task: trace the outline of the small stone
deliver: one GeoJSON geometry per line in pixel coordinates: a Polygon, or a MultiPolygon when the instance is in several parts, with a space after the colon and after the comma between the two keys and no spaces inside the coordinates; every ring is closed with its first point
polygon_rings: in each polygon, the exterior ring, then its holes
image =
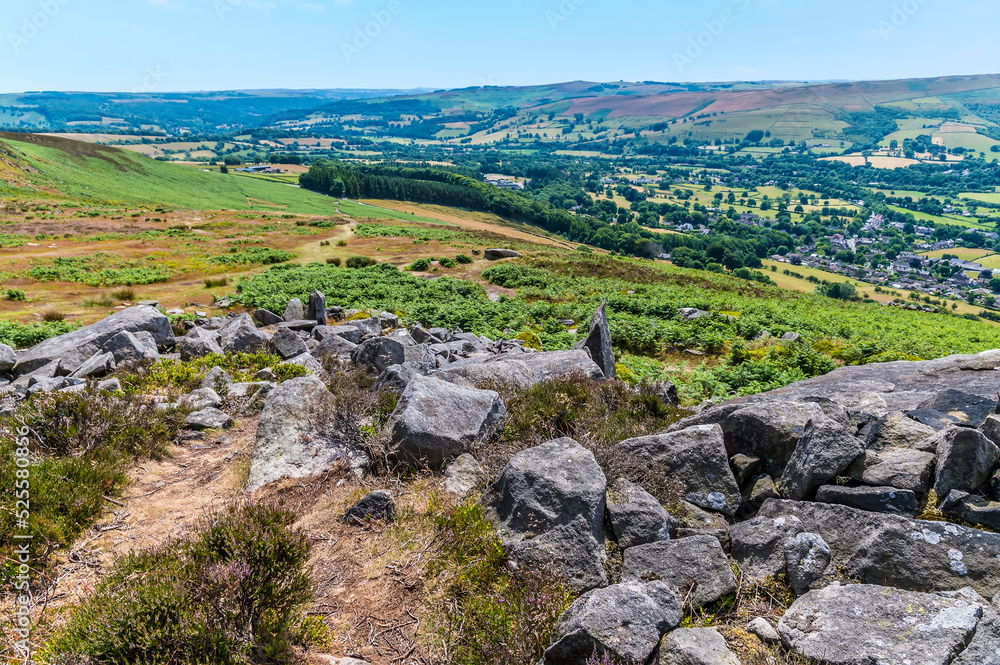
{"type": "Polygon", "coordinates": [[[774,626],[764,618],[759,617],[752,620],[748,626],[748,631],[757,636],[763,641],[767,643],[775,643],[780,641],[780,636],[774,626]]]}

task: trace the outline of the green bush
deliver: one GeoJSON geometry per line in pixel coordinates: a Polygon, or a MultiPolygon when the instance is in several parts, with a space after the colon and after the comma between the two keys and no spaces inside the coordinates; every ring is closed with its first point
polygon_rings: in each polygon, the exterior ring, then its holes
{"type": "Polygon", "coordinates": [[[156,550],[133,553],[120,560],[88,599],[75,608],[68,623],[47,646],[51,659],[87,659],[91,662],[130,665],[137,663],[152,664],[209,663],[240,665],[262,662],[295,662],[292,646],[302,645],[314,630],[302,611],[313,595],[307,561],[311,545],[305,532],[290,528],[296,516],[288,510],[265,504],[240,503],[230,506],[204,519],[192,537],[167,543],[156,550]]]}
{"type": "Polygon", "coordinates": [[[355,269],[373,266],[378,263],[374,258],[362,256],[352,256],[347,259],[346,266],[348,268],[355,269]]]}
{"type": "Polygon", "coordinates": [[[439,260],[439,264],[443,267],[448,269],[452,269],[456,267],[456,260],[449,258],[443,258],[439,260]]]}
{"type": "Polygon", "coordinates": [[[430,270],[431,265],[431,261],[425,258],[417,259],[417,260],[410,264],[409,269],[414,272],[425,272],[430,270]]]}
{"type": "Polygon", "coordinates": [[[268,248],[252,248],[239,252],[234,249],[230,253],[214,257],[208,260],[213,264],[224,265],[272,265],[286,262],[296,258],[296,254],[284,250],[268,248]]]}
{"type": "Polygon", "coordinates": [[[188,361],[165,359],[152,364],[143,364],[127,367],[117,375],[127,391],[140,393],[166,391],[170,390],[188,392],[199,387],[203,376],[214,367],[219,367],[226,371],[235,382],[252,382],[254,374],[265,368],[270,369],[276,374],[279,382],[306,375],[306,370],[303,366],[284,364],[282,358],[264,351],[252,353],[211,354],[188,361]]]}
{"type": "Polygon", "coordinates": [[[23,290],[15,289],[9,289],[5,291],[5,296],[7,300],[16,301],[22,301],[22,302],[27,300],[26,294],[23,290]]]}
{"type": "Polygon", "coordinates": [[[79,328],[79,324],[65,321],[23,324],[15,321],[0,321],[0,342],[8,345],[16,349],[29,347],[47,339],[61,335],[79,328]]]}
{"type": "Polygon", "coordinates": [[[329,265],[332,265],[339,268],[342,264],[341,258],[337,257],[327,258],[325,262],[329,265]]]}
{"type": "Polygon", "coordinates": [[[473,259],[467,255],[463,254],[459,254],[455,259],[459,264],[469,264],[473,263],[473,259]]]}

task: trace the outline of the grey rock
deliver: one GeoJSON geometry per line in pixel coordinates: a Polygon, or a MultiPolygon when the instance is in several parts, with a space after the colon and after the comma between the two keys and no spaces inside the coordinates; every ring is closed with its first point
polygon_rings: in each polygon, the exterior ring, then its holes
{"type": "Polygon", "coordinates": [[[285,322],[289,322],[299,320],[303,320],[305,316],[303,305],[300,299],[294,298],[289,301],[284,312],[282,317],[285,322]]]}
{"type": "Polygon", "coordinates": [[[218,334],[199,328],[195,328],[184,337],[178,340],[175,347],[182,360],[186,362],[212,354],[223,355],[223,350],[219,343],[219,338],[218,334]]]}
{"type": "Polygon", "coordinates": [[[379,374],[392,365],[399,365],[408,362],[426,363],[433,367],[433,356],[427,347],[413,344],[410,340],[390,337],[376,337],[363,342],[351,351],[351,359],[355,364],[367,367],[379,374]]]}
{"type": "Polygon", "coordinates": [[[210,389],[216,392],[222,391],[226,392],[233,382],[227,372],[220,367],[214,366],[206,373],[202,379],[201,386],[203,388],[210,389]]]}
{"type": "Polygon", "coordinates": [[[522,256],[519,252],[509,249],[495,248],[485,250],[484,257],[486,260],[493,261],[509,258],[519,258],[522,256]]]}
{"type": "Polygon", "coordinates": [[[55,377],[34,377],[27,389],[28,395],[34,395],[38,393],[51,392],[59,391],[64,389],[81,385],[81,383],[71,383],[71,381],[78,382],[83,380],[57,376],[55,377]]]}
{"type": "Polygon", "coordinates": [[[395,329],[395,328],[399,327],[399,317],[393,313],[387,312],[381,312],[377,317],[383,330],[395,329]]]}
{"type": "Polygon", "coordinates": [[[310,319],[303,319],[284,322],[280,323],[275,327],[279,329],[286,328],[298,332],[311,333],[315,328],[319,327],[317,321],[310,319]]]}
{"type": "Polygon", "coordinates": [[[676,540],[659,542],[630,548],[624,551],[623,581],[645,581],[659,579],[679,590],[682,596],[687,598],[692,607],[700,607],[713,602],[736,590],[737,584],[735,576],[718,539],[711,536],[695,536],[676,540]]]}
{"type": "Polygon", "coordinates": [[[185,396],[179,400],[179,405],[186,408],[196,411],[208,408],[217,408],[222,404],[222,400],[215,390],[208,388],[200,388],[185,396]]]}
{"type": "Polygon", "coordinates": [[[542,662],[546,665],[585,665],[595,652],[617,662],[644,663],[653,652],[663,634],[677,627],[683,617],[681,602],[675,591],[662,582],[655,581],[648,583],[626,583],[589,591],[574,602],[560,618],[555,628],[552,644],[545,652],[542,662]]]}
{"type": "Polygon", "coordinates": [[[225,353],[253,352],[261,347],[268,341],[269,337],[257,328],[248,314],[243,314],[231,320],[219,329],[220,338],[219,343],[225,353]]]}
{"type": "Polygon", "coordinates": [[[494,429],[502,427],[506,417],[506,410],[499,395],[495,392],[457,386],[431,377],[416,376],[408,383],[391,417],[392,427],[390,449],[406,463],[439,466],[445,461],[468,451],[471,445],[482,440],[494,429]]]}
{"type": "Polygon", "coordinates": [[[409,330],[411,337],[419,344],[428,344],[441,343],[442,340],[436,337],[419,325],[414,325],[409,330]]]}
{"type": "Polygon", "coordinates": [[[956,424],[976,428],[983,424],[989,414],[995,413],[997,406],[997,395],[985,396],[974,394],[958,388],[949,388],[936,394],[921,404],[912,412],[912,416],[920,421],[939,429],[950,424],[956,424]]]}
{"type": "Polygon", "coordinates": [[[0,343],[0,374],[5,374],[11,370],[16,364],[18,359],[17,355],[11,347],[5,344],[0,343]]]}
{"type": "Polygon", "coordinates": [[[721,512],[731,515],[735,514],[741,503],[740,491],[730,467],[722,430],[718,425],[701,425],[670,433],[626,440],[619,444],[626,453],[680,483],[686,500],[702,508],[721,512]]]}
{"type": "Polygon", "coordinates": [[[336,432],[330,420],[335,408],[333,396],[317,377],[307,376],[287,381],[271,391],[267,398],[259,420],[246,489],[252,491],[279,479],[306,477],[327,470],[339,462],[351,462],[354,453],[336,432]]]}
{"type": "Polygon", "coordinates": [[[800,656],[832,665],[855,665],[861,663],[948,665],[972,638],[983,611],[982,606],[963,599],[948,599],[935,595],[869,585],[833,586],[810,592],[797,600],[779,621],[778,631],[787,647],[800,656]]]}
{"type": "Polygon", "coordinates": [[[573,521],[553,528],[529,539],[506,541],[509,560],[514,569],[528,571],[550,571],[562,577],[571,590],[580,593],[609,585],[605,568],[606,552],[603,544],[594,537],[591,526],[582,515],[578,515],[573,521]]]}
{"type": "Polygon", "coordinates": [[[475,488],[486,480],[487,475],[484,469],[472,455],[465,453],[460,455],[446,467],[445,473],[444,489],[449,492],[463,499],[475,488]]]}
{"type": "Polygon", "coordinates": [[[96,354],[87,360],[75,371],[70,376],[77,378],[100,378],[108,375],[114,372],[117,366],[113,353],[107,353],[101,352],[96,354]]]}
{"type": "Polygon", "coordinates": [[[939,497],[945,497],[953,489],[972,491],[986,483],[1000,459],[1000,448],[978,431],[963,427],[949,427],[934,437],[937,453],[936,474],[934,488],[939,497]]]}
{"type": "Polygon", "coordinates": [[[493,489],[489,500],[504,531],[519,537],[532,533],[543,533],[556,527],[572,523],[578,517],[583,517],[596,541],[604,542],[603,522],[605,513],[607,484],[605,476],[592,453],[571,439],[563,438],[515,454],[502,471],[493,489]]]}
{"type": "Polygon", "coordinates": [[[111,378],[98,382],[97,389],[100,392],[117,392],[122,390],[122,386],[118,378],[111,378]]]}
{"type": "Polygon", "coordinates": [[[864,450],[864,443],[859,439],[845,432],[842,427],[833,421],[825,418],[807,423],[804,433],[797,445],[777,484],[780,493],[786,498],[797,500],[805,499],[817,488],[841,474],[864,450]]]}
{"type": "Polygon", "coordinates": [[[575,345],[574,349],[588,351],[592,359],[601,369],[605,377],[609,379],[615,379],[617,375],[615,360],[606,309],[607,304],[605,300],[593,315],[588,336],[575,345]]]}
{"type": "Polygon", "coordinates": [[[825,574],[832,559],[830,547],[818,533],[800,533],[785,544],[784,550],[787,576],[791,587],[797,595],[802,595],[808,591],[812,583],[821,579],[825,574]]]}
{"type": "Polygon", "coordinates": [[[992,414],[988,416],[979,429],[989,440],[996,444],[1000,445],[1000,419],[1000,415],[992,414]]]}
{"type": "Polygon", "coordinates": [[[318,326],[313,331],[313,336],[321,342],[329,335],[334,335],[342,338],[353,344],[360,344],[361,332],[357,327],[346,325],[341,326],[318,326]]]}
{"type": "Polygon", "coordinates": [[[953,661],[950,665],[1000,665],[1000,614],[994,606],[983,603],[983,616],[977,625],[976,632],[971,641],[962,653],[953,661]]]}
{"type": "Polygon", "coordinates": [[[925,452],[935,452],[934,447],[926,445],[927,440],[935,434],[935,430],[907,416],[901,412],[891,412],[876,421],[868,431],[866,439],[866,449],[878,452],[889,448],[896,449],[900,448],[921,450],[925,452]]]}
{"type": "Polygon", "coordinates": [[[886,486],[912,491],[921,497],[929,491],[933,476],[933,470],[936,458],[934,454],[908,449],[887,449],[881,452],[867,451],[848,468],[848,475],[856,481],[874,486],[886,486]]]}
{"type": "Polygon", "coordinates": [[[858,487],[824,486],[817,491],[816,502],[844,505],[865,511],[897,514],[912,517],[917,515],[919,508],[919,503],[914,491],[897,489],[892,487],[858,487]]]}
{"type": "Polygon", "coordinates": [[[376,336],[381,334],[382,328],[380,320],[376,317],[371,317],[367,319],[359,319],[348,321],[343,325],[353,327],[358,330],[361,337],[372,336],[376,336]]]}
{"type": "Polygon", "coordinates": [[[802,532],[819,533],[830,547],[833,567],[840,575],[866,583],[923,591],[947,591],[969,586],[988,598],[1000,591],[1000,535],[944,522],[919,521],[896,515],[866,512],[840,505],[771,500],[766,502],[756,518],[733,526],[730,531],[733,557],[749,578],[760,579],[769,575],[776,576],[784,570],[783,558],[772,556],[780,550],[783,554],[784,543],[802,532]]]}
{"type": "Polygon", "coordinates": [[[315,357],[308,353],[303,353],[279,364],[282,365],[297,365],[305,368],[308,374],[322,375],[325,371],[323,366],[317,361],[315,357]]]}
{"type": "Polygon", "coordinates": [[[607,489],[606,498],[608,520],[615,538],[622,549],[655,542],[669,540],[676,527],[676,522],[655,498],[639,486],[623,478],[619,478],[607,489]]]}
{"type": "Polygon", "coordinates": [[[209,407],[192,413],[186,417],[185,424],[188,428],[195,430],[218,429],[225,429],[229,427],[233,424],[233,420],[229,415],[218,409],[209,407]]]}
{"type": "Polygon", "coordinates": [[[22,375],[13,381],[12,385],[26,388],[41,379],[46,379],[56,377],[62,373],[61,360],[57,359],[29,373],[22,375]]]}
{"type": "Polygon", "coordinates": [[[484,362],[445,368],[435,373],[436,377],[459,385],[474,386],[492,382],[520,387],[530,387],[546,381],[573,376],[579,376],[600,381],[605,378],[603,372],[584,350],[572,350],[499,356],[484,362]]]}
{"type": "Polygon", "coordinates": [[[680,628],[667,634],[660,643],[657,665],[740,665],[740,659],[729,647],[724,637],[715,628],[680,628]]]}
{"type": "Polygon", "coordinates": [[[253,312],[253,318],[263,326],[269,326],[276,325],[284,321],[284,319],[271,311],[263,309],[258,309],[253,312]]]}
{"type": "Polygon", "coordinates": [[[801,340],[801,335],[793,332],[789,332],[782,335],[781,340],[787,342],[796,342],[801,340]]]}
{"type": "Polygon", "coordinates": [[[371,519],[386,522],[393,522],[395,513],[394,502],[391,492],[384,490],[379,490],[370,493],[361,499],[357,504],[347,511],[343,518],[345,522],[351,524],[362,525],[371,519]]]}
{"type": "Polygon", "coordinates": [[[774,626],[768,621],[762,617],[757,617],[750,622],[748,626],[748,631],[756,636],[766,643],[775,643],[781,640],[780,636],[774,626]]]}
{"type": "Polygon", "coordinates": [[[993,501],[958,490],[952,490],[941,505],[941,510],[947,515],[971,524],[986,527],[995,531],[1000,531],[1000,502],[993,501]]]}
{"type": "Polygon", "coordinates": [[[116,364],[120,364],[129,361],[157,361],[160,357],[156,342],[152,335],[144,330],[134,333],[127,331],[123,331],[110,338],[102,347],[102,352],[112,354],[116,364]]]}
{"type": "Polygon", "coordinates": [[[756,474],[761,465],[761,460],[757,457],[740,454],[736,454],[730,458],[730,465],[734,473],[737,484],[741,487],[756,474]]]}
{"type": "Polygon", "coordinates": [[[318,325],[324,326],[328,324],[326,301],[324,294],[318,291],[313,291],[310,295],[306,312],[304,318],[316,321],[318,325]]]}
{"type": "Polygon", "coordinates": [[[682,321],[692,321],[711,316],[710,312],[705,311],[695,308],[681,308],[677,311],[682,321]]]}
{"type": "Polygon", "coordinates": [[[308,349],[303,339],[295,332],[288,328],[279,328],[272,336],[271,341],[280,356],[286,360],[307,353],[308,349]]]}
{"type": "Polygon", "coordinates": [[[384,390],[390,390],[397,393],[404,392],[409,383],[417,376],[422,375],[422,372],[412,363],[405,363],[401,365],[394,365],[389,367],[379,375],[373,387],[376,392],[384,390]]]}
{"type": "Polygon", "coordinates": [[[62,369],[67,373],[72,373],[88,359],[100,351],[105,343],[120,332],[126,331],[134,333],[144,331],[151,333],[157,345],[164,344],[173,339],[174,335],[168,318],[155,308],[138,306],[122,310],[103,320],[75,331],[46,340],[36,345],[20,356],[12,371],[15,376],[27,374],[56,360],[60,360],[62,369]]]}
{"type": "Polygon", "coordinates": [[[345,338],[339,335],[330,335],[321,340],[316,347],[311,350],[312,355],[317,358],[335,357],[340,359],[349,360],[357,345],[345,338]]]}
{"type": "Polygon", "coordinates": [[[766,475],[762,475],[755,478],[749,488],[747,495],[744,499],[743,506],[743,512],[746,514],[751,514],[760,508],[761,505],[768,499],[780,498],[780,493],[771,476],[766,475]]]}

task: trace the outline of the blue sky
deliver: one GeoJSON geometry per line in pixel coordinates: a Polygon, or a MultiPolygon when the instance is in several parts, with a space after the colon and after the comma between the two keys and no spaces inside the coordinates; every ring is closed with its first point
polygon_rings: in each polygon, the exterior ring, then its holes
{"type": "Polygon", "coordinates": [[[3,0],[0,12],[0,92],[35,90],[156,91],[262,88],[448,88],[481,85],[525,85],[581,79],[599,81],[707,81],[781,79],[878,79],[1000,72],[1000,54],[994,33],[1000,22],[1000,2],[994,0],[843,0],[836,2],[777,0],[638,1],[634,0],[346,0],[3,0]]]}

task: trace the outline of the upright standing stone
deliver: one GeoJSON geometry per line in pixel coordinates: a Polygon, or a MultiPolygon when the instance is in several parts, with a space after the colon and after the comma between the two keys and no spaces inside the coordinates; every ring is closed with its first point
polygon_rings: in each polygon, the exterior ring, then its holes
{"type": "Polygon", "coordinates": [[[324,294],[318,291],[314,291],[310,294],[306,314],[306,319],[315,320],[320,325],[327,325],[328,321],[327,316],[326,300],[324,294]]]}
{"type": "Polygon", "coordinates": [[[602,370],[607,379],[616,379],[616,366],[606,308],[607,302],[604,300],[593,316],[588,336],[576,345],[573,349],[584,349],[588,351],[594,361],[602,370]]]}

